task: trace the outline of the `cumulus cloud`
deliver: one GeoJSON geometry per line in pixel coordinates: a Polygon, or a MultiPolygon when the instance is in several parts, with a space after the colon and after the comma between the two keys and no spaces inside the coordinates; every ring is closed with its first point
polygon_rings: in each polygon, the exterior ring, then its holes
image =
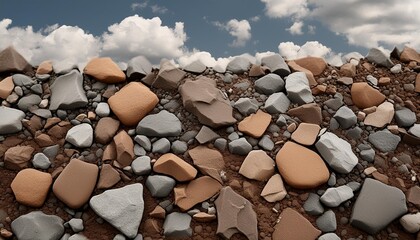
{"type": "Polygon", "coordinates": [[[294,44],[296,43],[290,42],[284,42],[280,43],[278,47],[280,55],[284,56],[285,58],[289,60],[296,59],[308,56],[320,57],[325,58],[330,54],[332,53],[332,50],[317,41],[309,41],[307,42],[301,46],[294,44]]]}
{"type": "Polygon", "coordinates": [[[222,23],[217,21],[212,23],[214,25],[220,28],[220,29],[228,31],[231,36],[236,37],[233,41],[230,45],[230,46],[235,47],[242,47],[246,45],[247,41],[251,39],[251,27],[248,21],[249,20],[243,20],[231,19],[226,23],[222,23]]]}
{"type": "Polygon", "coordinates": [[[302,29],[304,25],[305,24],[301,21],[296,21],[296,23],[295,21],[291,27],[286,29],[286,30],[290,32],[290,34],[295,35],[302,35],[303,33],[302,29]]]}

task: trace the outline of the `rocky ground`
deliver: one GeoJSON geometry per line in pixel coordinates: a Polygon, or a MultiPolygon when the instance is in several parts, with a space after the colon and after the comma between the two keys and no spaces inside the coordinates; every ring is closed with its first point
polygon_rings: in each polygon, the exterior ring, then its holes
{"type": "Polygon", "coordinates": [[[389,56],[377,49],[371,49],[366,56],[351,52],[344,56],[345,65],[333,67],[320,58],[309,57],[287,62],[279,55],[263,57],[260,63],[253,63],[244,56],[236,57],[225,67],[208,68],[198,61],[179,69],[166,60],[155,70],[145,57],[135,57],[125,66],[119,66],[109,58],[92,59],[80,73],[76,64],[44,62],[33,68],[12,46],[0,52],[0,177],[0,239],[259,239],[289,240],[322,239],[420,239],[420,213],[419,160],[420,150],[419,98],[420,86],[420,55],[412,48],[396,49],[389,56]]]}

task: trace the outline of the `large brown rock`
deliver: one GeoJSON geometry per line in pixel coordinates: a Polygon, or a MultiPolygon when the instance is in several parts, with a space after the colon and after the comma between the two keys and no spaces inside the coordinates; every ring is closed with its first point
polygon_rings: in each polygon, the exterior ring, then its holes
{"type": "Polygon", "coordinates": [[[359,82],[353,84],[351,90],[351,95],[353,103],[359,108],[362,109],[377,106],[383,102],[385,101],[385,95],[384,95],[376,89],[375,89],[365,82],[359,82]]]}
{"type": "Polygon", "coordinates": [[[406,46],[403,50],[400,56],[400,60],[403,62],[407,62],[414,61],[418,63],[420,63],[420,54],[414,49],[406,46]]]}
{"type": "Polygon", "coordinates": [[[55,181],[53,185],[53,191],[56,196],[70,208],[77,209],[83,206],[89,199],[95,187],[98,175],[98,167],[94,164],[87,163],[77,159],[72,159],[55,181]]]}
{"type": "Polygon", "coordinates": [[[121,70],[115,62],[113,62],[111,58],[107,57],[103,58],[95,58],[88,62],[88,63],[84,69],[84,73],[93,77],[98,81],[110,84],[124,82],[126,78],[125,74],[121,70]]]}
{"type": "Polygon", "coordinates": [[[11,188],[16,198],[17,202],[32,207],[41,207],[44,203],[52,183],[52,178],[50,174],[39,171],[34,169],[29,168],[23,170],[19,172],[13,180],[11,184],[11,188]]]}
{"type": "Polygon", "coordinates": [[[309,70],[299,65],[294,61],[288,61],[288,66],[295,72],[304,72],[308,80],[310,86],[314,86],[318,84],[317,83],[315,79],[314,74],[309,70]]]}
{"type": "Polygon", "coordinates": [[[110,142],[113,138],[118,130],[120,123],[119,121],[114,119],[110,117],[104,117],[99,120],[95,128],[95,141],[101,144],[106,144],[110,142]]]}
{"type": "Polygon", "coordinates": [[[260,138],[264,133],[271,121],[271,115],[260,110],[259,110],[254,114],[252,114],[241,121],[238,125],[238,129],[242,132],[255,138],[260,138]]]}
{"type": "Polygon", "coordinates": [[[118,134],[114,136],[114,140],[116,152],[116,159],[120,166],[123,167],[130,166],[134,158],[134,144],[132,139],[127,133],[125,130],[121,130],[118,134]]]}
{"type": "Polygon", "coordinates": [[[202,174],[208,175],[219,181],[220,183],[224,183],[223,182],[220,175],[225,166],[225,162],[224,161],[223,156],[219,151],[203,146],[198,146],[188,151],[188,153],[192,159],[195,166],[199,169],[202,174]]]}
{"type": "Polygon", "coordinates": [[[210,198],[219,192],[222,186],[218,181],[208,176],[204,176],[194,180],[190,182],[186,185],[180,185],[174,189],[175,199],[175,204],[183,211],[187,211],[195,205],[204,201],[210,198]]]}
{"type": "Polygon", "coordinates": [[[185,83],[180,86],[179,91],[182,97],[184,107],[190,112],[194,114],[202,124],[215,128],[233,124],[237,121],[232,115],[233,110],[228,99],[224,95],[217,87],[215,80],[205,77],[201,77],[196,80],[187,79],[185,83]]]}
{"type": "Polygon", "coordinates": [[[291,141],[285,143],[276,156],[277,167],[282,177],[290,186],[301,189],[308,189],[317,187],[327,182],[329,178],[329,172],[327,167],[321,157],[315,152],[291,141]]]}
{"type": "Polygon", "coordinates": [[[275,225],[275,229],[272,235],[272,240],[315,240],[321,235],[321,231],[315,228],[306,218],[296,211],[291,208],[287,208],[282,211],[279,217],[280,221],[275,225]]]}
{"type": "Polygon", "coordinates": [[[29,160],[30,160],[34,151],[34,148],[30,146],[16,146],[10,148],[5,152],[4,157],[5,168],[12,170],[20,170],[24,168],[28,167],[29,160]]]}
{"type": "Polygon", "coordinates": [[[32,67],[21,54],[17,52],[13,46],[9,46],[0,52],[0,72],[32,72],[32,67]]]}
{"type": "Polygon", "coordinates": [[[322,124],[322,117],[321,108],[315,103],[308,103],[310,104],[305,104],[295,108],[291,109],[287,112],[289,114],[288,115],[299,118],[302,122],[310,123],[318,125],[322,124]]]}
{"type": "Polygon", "coordinates": [[[197,174],[197,170],[192,166],[188,163],[182,159],[171,153],[168,153],[161,156],[155,163],[153,167],[153,171],[171,176],[172,177],[179,181],[189,181],[195,178],[197,174]]]}
{"type": "Polygon", "coordinates": [[[298,65],[308,70],[313,73],[313,75],[317,76],[323,73],[323,72],[327,66],[327,64],[323,58],[309,56],[307,57],[306,57],[294,60],[298,65]]]}
{"type": "Polygon", "coordinates": [[[139,121],[151,111],[156,105],[159,101],[157,97],[149,88],[142,84],[138,82],[131,82],[125,86],[111,97],[109,98],[108,103],[111,109],[115,114],[118,118],[124,125],[131,126],[137,125],[139,121]]]}
{"type": "Polygon", "coordinates": [[[178,86],[181,80],[185,77],[186,73],[175,66],[169,61],[165,60],[161,62],[159,72],[156,79],[153,83],[152,86],[156,88],[159,88],[168,90],[172,90],[177,89],[178,86]]]}
{"type": "Polygon", "coordinates": [[[2,99],[6,99],[12,92],[14,88],[14,85],[13,80],[11,76],[8,77],[0,81],[0,98],[2,99]]]}

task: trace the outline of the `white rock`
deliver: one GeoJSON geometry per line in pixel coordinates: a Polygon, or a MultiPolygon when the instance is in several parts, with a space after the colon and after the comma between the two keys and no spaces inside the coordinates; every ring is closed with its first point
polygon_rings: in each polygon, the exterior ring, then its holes
{"type": "Polygon", "coordinates": [[[411,233],[415,233],[419,231],[420,229],[420,213],[415,213],[417,214],[407,214],[402,217],[401,216],[400,222],[402,226],[403,226],[405,230],[411,233]]]}
{"type": "Polygon", "coordinates": [[[375,112],[368,114],[364,120],[364,124],[370,126],[381,128],[390,123],[392,120],[394,116],[394,107],[392,103],[385,101],[384,103],[380,104],[377,108],[375,112]]]}
{"type": "Polygon", "coordinates": [[[332,207],[336,207],[340,205],[342,203],[350,199],[354,196],[353,191],[350,187],[349,187],[345,185],[335,188],[328,188],[325,192],[320,198],[320,200],[325,206],[332,207]]]}
{"type": "Polygon", "coordinates": [[[9,134],[18,132],[22,130],[22,124],[21,122],[25,116],[25,113],[22,111],[17,109],[1,106],[0,107],[0,135],[7,134],[9,134]]]}
{"type": "Polygon", "coordinates": [[[300,105],[313,102],[314,99],[310,88],[308,79],[307,78],[305,73],[301,72],[296,72],[289,75],[286,80],[286,84],[285,86],[287,93],[288,98],[292,101],[292,102],[297,103],[300,105]]]}
{"type": "Polygon", "coordinates": [[[84,148],[89,147],[92,145],[93,141],[93,130],[91,125],[86,123],[82,123],[82,124],[72,127],[67,133],[65,140],[75,146],[80,148],[84,148]]]}

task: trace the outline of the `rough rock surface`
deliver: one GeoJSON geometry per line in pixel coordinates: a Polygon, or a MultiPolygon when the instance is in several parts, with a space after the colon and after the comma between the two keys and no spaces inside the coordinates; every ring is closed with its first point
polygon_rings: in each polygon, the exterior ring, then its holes
{"type": "Polygon", "coordinates": [[[327,66],[327,64],[323,58],[315,57],[307,56],[309,57],[306,57],[294,60],[298,65],[312,72],[315,76],[319,75],[324,72],[324,71],[327,66]]]}
{"type": "Polygon", "coordinates": [[[127,62],[127,77],[131,79],[140,79],[147,75],[151,73],[152,69],[152,64],[143,56],[138,56],[131,59],[131,60],[127,62]]]}
{"type": "Polygon", "coordinates": [[[375,112],[368,114],[364,120],[364,124],[367,125],[382,128],[391,122],[394,116],[394,107],[392,103],[388,102],[384,102],[377,107],[375,112]]]}
{"type": "Polygon", "coordinates": [[[373,49],[370,49],[366,57],[367,60],[380,66],[390,68],[394,65],[392,61],[390,60],[389,56],[386,56],[385,53],[380,50],[376,48],[371,48],[373,49]]]}
{"type": "Polygon", "coordinates": [[[89,61],[85,67],[84,69],[84,73],[93,77],[98,81],[110,84],[119,83],[125,81],[126,77],[124,73],[120,69],[116,63],[110,58],[108,57],[104,57],[106,58],[95,58],[89,61]]]}
{"type": "Polygon", "coordinates": [[[353,103],[359,108],[363,109],[375,106],[377,106],[382,103],[385,99],[385,95],[384,95],[380,92],[364,82],[360,82],[352,84],[351,91],[351,95],[353,103]]]}
{"type": "Polygon", "coordinates": [[[176,180],[181,181],[188,181],[194,179],[197,174],[197,170],[192,166],[188,163],[182,159],[171,153],[168,153],[163,155],[154,163],[153,169],[155,172],[165,174],[174,177],[176,180]]]}
{"type": "Polygon", "coordinates": [[[310,104],[305,104],[295,108],[288,110],[287,113],[291,116],[297,117],[298,118],[303,122],[315,124],[320,125],[322,122],[321,108],[315,103],[308,103],[310,104]]]}
{"type": "Polygon", "coordinates": [[[116,135],[115,135],[113,139],[115,146],[116,155],[116,159],[121,166],[123,167],[130,166],[134,158],[134,145],[133,141],[126,131],[122,130],[116,135]]]}
{"type": "Polygon", "coordinates": [[[156,88],[166,89],[169,90],[173,90],[177,88],[181,80],[185,77],[186,73],[175,66],[169,61],[165,60],[163,60],[162,62],[161,60],[159,72],[156,79],[153,83],[152,86],[156,88]]]}
{"type": "Polygon", "coordinates": [[[238,125],[238,130],[242,132],[255,138],[260,138],[264,133],[271,121],[271,115],[260,110],[258,110],[255,114],[251,114],[251,115],[243,119],[238,125]]]}
{"type": "Polygon", "coordinates": [[[314,144],[321,129],[319,125],[308,123],[301,123],[293,133],[292,132],[291,139],[293,140],[300,144],[304,145],[309,146],[314,144]]]}
{"type": "Polygon", "coordinates": [[[288,75],[289,75],[291,71],[290,70],[288,66],[280,54],[274,54],[274,55],[263,57],[261,60],[261,65],[267,67],[271,72],[281,76],[283,78],[288,75]]]}
{"type": "Polygon", "coordinates": [[[330,207],[336,207],[343,203],[344,202],[354,197],[353,190],[349,187],[345,185],[344,185],[336,188],[328,188],[325,192],[320,198],[320,200],[325,206],[330,207]]]}
{"type": "Polygon", "coordinates": [[[93,142],[93,130],[91,125],[86,123],[82,123],[84,124],[77,125],[73,127],[67,132],[66,137],[65,136],[66,141],[79,148],[86,148],[91,146],[93,142]]]}
{"type": "Polygon", "coordinates": [[[164,137],[177,136],[181,133],[182,129],[181,122],[174,114],[169,112],[165,110],[163,110],[156,114],[150,114],[142,119],[138,124],[136,130],[136,134],[144,135],[150,137],[164,137]]]}
{"type": "Polygon", "coordinates": [[[118,130],[120,123],[119,121],[114,119],[110,117],[104,117],[99,120],[95,128],[95,141],[102,144],[106,144],[110,142],[113,138],[118,130]]]}
{"type": "Polygon", "coordinates": [[[192,236],[192,229],[190,226],[191,221],[191,217],[189,214],[183,213],[173,212],[166,217],[163,226],[164,234],[166,237],[179,238],[188,238],[192,236]]]}
{"type": "Polygon", "coordinates": [[[10,148],[5,151],[4,156],[4,162],[5,168],[12,170],[19,170],[28,167],[28,164],[30,160],[35,149],[33,147],[29,146],[15,146],[10,148]]]}
{"type": "Polygon", "coordinates": [[[199,169],[202,174],[208,175],[219,181],[221,183],[223,182],[220,175],[225,166],[225,162],[224,161],[223,156],[219,151],[202,146],[198,146],[188,151],[188,153],[192,159],[195,166],[199,169]]]}
{"type": "Polygon", "coordinates": [[[27,214],[21,216],[17,218],[12,222],[11,226],[13,232],[19,240],[23,240],[46,239],[56,240],[60,239],[64,232],[63,220],[59,217],[54,215],[47,215],[40,211],[34,211],[27,214]],[[45,230],[48,229],[48,231],[45,230]]]}
{"type": "Polygon", "coordinates": [[[254,150],[249,152],[242,164],[239,170],[239,173],[247,178],[262,181],[268,180],[274,173],[275,164],[274,160],[269,157],[265,151],[261,150],[254,150]]]}
{"type": "Polygon", "coordinates": [[[290,100],[289,99],[283,92],[278,92],[280,93],[275,93],[269,96],[265,103],[265,105],[264,107],[266,111],[273,114],[278,113],[285,113],[288,109],[290,104],[290,100]]]}
{"type": "Polygon", "coordinates": [[[227,64],[226,70],[238,74],[242,73],[248,70],[248,69],[251,65],[250,61],[245,57],[241,56],[237,56],[239,57],[236,57],[227,64]]]}
{"type": "Polygon", "coordinates": [[[12,77],[8,77],[0,81],[0,98],[5,99],[11,94],[14,88],[14,85],[12,77]]]}
{"type": "Polygon", "coordinates": [[[41,207],[44,203],[52,183],[52,178],[50,174],[46,173],[33,169],[24,169],[19,172],[13,180],[11,184],[11,188],[15,196],[17,201],[22,204],[32,207],[41,207]]]}
{"type": "Polygon", "coordinates": [[[287,191],[284,186],[283,181],[280,175],[281,174],[274,174],[268,181],[262,191],[260,195],[267,201],[270,202],[275,202],[280,201],[286,197],[287,193],[287,191]]]}
{"type": "Polygon", "coordinates": [[[309,103],[314,101],[314,100],[309,84],[309,82],[305,74],[301,72],[297,72],[290,74],[286,79],[285,90],[286,88],[288,98],[292,101],[292,102],[297,103],[300,105],[309,103]]]}
{"type": "Polygon", "coordinates": [[[321,231],[315,228],[306,218],[296,211],[291,208],[286,208],[281,212],[280,216],[280,221],[275,225],[274,230],[272,237],[273,240],[304,240],[317,239],[318,236],[321,235],[321,231]]]}
{"type": "Polygon", "coordinates": [[[16,50],[13,46],[9,46],[1,51],[0,54],[0,72],[30,72],[32,69],[32,67],[20,53],[16,51],[16,50]]]}
{"type": "Polygon", "coordinates": [[[283,90],[285,85],[284,81],[279,75],[275,74],[268,74],[263,77],[255,81],[255,90],[261,93],[266,95],[270,95],[276,92],[279,92],[283,90]]]}
{"type": "Polygon", "coordinates": [[[370,143],[371,143],[378,149],[382,152],[390,152],[395,150],[401,140],[401,137],[397,135],[392,134],[389,130],[385,129],[385,130],[375,132],[375,133],[370,134],[368,139],[370,143]]]}
{"type": "Polygon", "coordinates": [[[88,101],[85,91],[83,87],[83,76],[77,70],[73,70],[68,73],[64,75],[57,77],[54,81],[50,86],[51,92],[51,96],[49,110],[65,109],[73,109],[83,107],[87,105],[88,101]]]}
{"type": "Polygon", "coordinates": [[[340,107],[333,117],[336,119],[342,129],[347,129],[351,127],[357,123],[357,118],[353,111],[349,108],[347,106],[344,106],[340,107]]]}

